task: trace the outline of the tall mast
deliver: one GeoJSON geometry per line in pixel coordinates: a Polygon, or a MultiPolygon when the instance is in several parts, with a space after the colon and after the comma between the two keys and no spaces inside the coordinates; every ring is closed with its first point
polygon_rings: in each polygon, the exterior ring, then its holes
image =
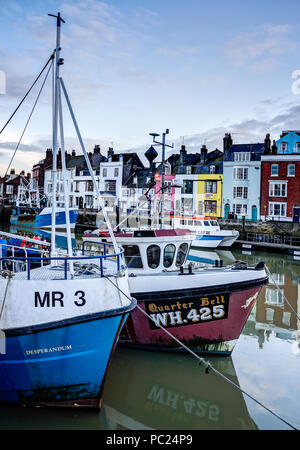
{"type": "Polygon", "coordinates": [[[60,58],[61,25],[62,21],[64,24],[65,22],[61,17],[59,11],[57,17],[56,15],[48,14],[48,15],[57,19],[56,47],[55,58],[55,68],[54,91],[54,103],[53,120],[52,149],[53,153],[52,182],[52,214],[51,221],[52,225],[51,230],[51,256],[55,256],[56,252],[55,240],[56,222],[56,198],[57,176],[57,141],[58,119],[58,86],[59,72],[60,66],[62,62],[60,58]]]}

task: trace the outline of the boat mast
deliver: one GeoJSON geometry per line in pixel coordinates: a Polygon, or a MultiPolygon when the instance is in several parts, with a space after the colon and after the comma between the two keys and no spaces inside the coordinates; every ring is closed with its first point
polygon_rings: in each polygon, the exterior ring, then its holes
{"type": "Polygon", "coordinates": [[[162,192],[160,198],[160,229],[164,229],[164,202],[165,180],[165,147],[174,148],[174,144],[168,146],[165,142],[165,136],[169,133],[169,129],[165,129],[167,130],[162,134],[162,142],[157,141],[154,139],[160,135],[156,133],[150,133],[150,134],[153,138],[153,142],[157,144],[162,146],[162,169],[161,184],[161,188],[162,192]]]}
{"type": "Polygon", "coordinates": [[[62,21],[64,24],[65,22],[61,17],[59,11],[57,17],[56,15],[48,14],[48,15],[57,19],[56,47],[55,58],[55,69],[54,92],[54,100],[53,123],[52,148],[53,154],[52,165],[53,163],[52,172],[52,198],[51,237],[51,255],[52,257],[56,255],[55,237],[56,225],[56,198],[57,176],[57,140],[58,118],[58,88],[59,70],[62,63],[60,56],[61,25],[62,21]]]}

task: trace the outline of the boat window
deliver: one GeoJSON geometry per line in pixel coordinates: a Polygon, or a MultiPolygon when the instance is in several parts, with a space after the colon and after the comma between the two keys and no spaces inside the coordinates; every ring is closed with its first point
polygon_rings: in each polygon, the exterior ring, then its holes
{"type": "Polygon", "coordinates": [[[176,260],[176,264],[177,266],[181,266],[184,262],[188,251],[188,244],[186,243],[184,243],[179,246],[179,247],[176,260]]]}
{"type": "Polygon", "coordinates": [[[218,222],[217,221],[213,221],[212,220],[211,225],[216,226],[218,226],[218,222]]]}
{"type": "Polygon", "coordinates": [[[188,220],[188,225],[193,225],[193,220],[188,220]]]}
{"type": "Polygon", "coordinates": [[[160,263],[160,256],[161,250],[159,246],[155,245],[152,245],[147,248],[147,256],[148,264],[150,268],[154,269],[158,267],[160,263]]]}
{"type": "Polygon", "coordinates": [[[180,220],[180,224],[183,225],[185,224],[185,221],[184,220],[180,220]]]}
{"type": "Polygon", "coordinates": [[[164,252],[164,258],[163,263],[164,267],[168,268],[169,267],[172,265],[174,258],[176,249],[175,245],[171,244],[169,244],[165,247],[164,252]]]}
{"type": "Polygon", "coordinates": [[[198,226],[202,224],[201,223],[200,224],[198,220],[194,220],[194,226],[198,226]]]}
{"type": "Polygon", "coordinates": [[[142,260],[139,248],[137,245],[123,245],[124,251],[125,261],[128,268],[143,268],[142,260]]]}
{"type": "Polygon", "coordinates": [[[206,226],[210,226],[210,225],[209,221],[204,221],[204,225],[206,226]]]}

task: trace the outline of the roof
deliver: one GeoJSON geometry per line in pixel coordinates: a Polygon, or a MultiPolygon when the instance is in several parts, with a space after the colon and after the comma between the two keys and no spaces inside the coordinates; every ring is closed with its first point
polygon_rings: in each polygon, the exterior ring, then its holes
{"type": "Polygon", "coordinates": [[[251,161],[259,161],[265,149],[265,144],[263,143],[257,143],[255,144],[236,144],[231,146],[226,152],[225,156],[224,161],[234,161],[234,154],[237,153],[242,152],[247,153],[251,153],[251,161]]]}

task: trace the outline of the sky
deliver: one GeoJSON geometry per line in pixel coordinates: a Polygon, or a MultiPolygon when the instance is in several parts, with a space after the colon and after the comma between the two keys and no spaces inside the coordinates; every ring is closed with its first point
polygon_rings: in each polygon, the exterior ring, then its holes
{"type": "MultiPolygon", "coordinates": [[[[55,48],[56,27],[55,20],[47,15],[60,11],[66,22],[62,28],[62,57],[64,61],[61,71],[87,151],[91,151],[98,143],[104,155],[110,145],[118,152],[134,150],[144,152],[151,144],[150,132],[162,133],[168,128],[170,132],[167,143],[175,143],[176,152],[184,142],[188,151],[197,152],[204,143],[211,150],[222,149],[222,140],[226,132],[231,132],[234,143],[262,142],[268,132],[272,139],[278,140],[281,130],[300,129],[300,95],[294,85],[300,65],[300,0],[209,0],[61,0],[0,0],[0,130],[31,84],[55,48]]],[[[33,164],[43,158],[46,148],[51,146],[51,75],[49,77],[12,165],[17,170],[31,171],[33,164]]],[[[12,121],[0,136],[0,175],[4,174],[11,156],[21,135],[41,85],[42,79],[28,97],[12,121]]],[[[64,104],[64,124],[67,150],[81,152],[74,128],[64,104]]]]}

